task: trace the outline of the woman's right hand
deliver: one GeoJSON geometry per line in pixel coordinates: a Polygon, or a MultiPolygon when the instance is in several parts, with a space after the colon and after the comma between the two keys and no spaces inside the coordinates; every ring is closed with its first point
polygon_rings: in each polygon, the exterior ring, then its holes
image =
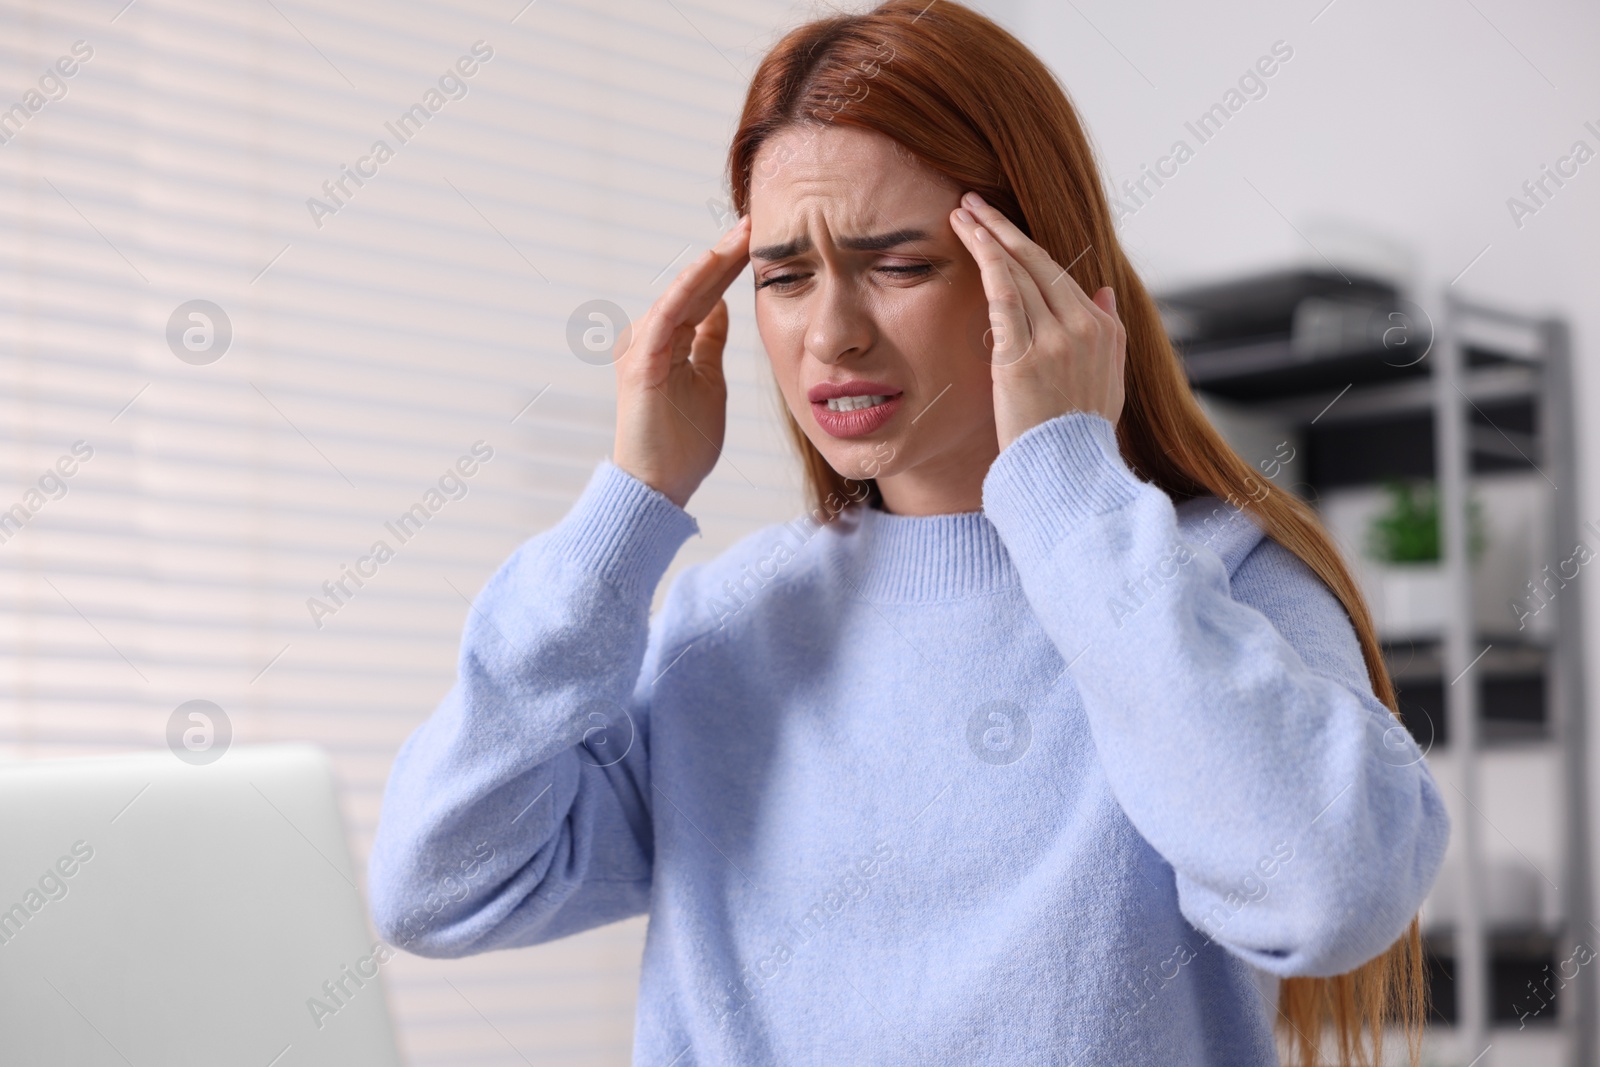
{"type": "Polygon", "coordinates": [[[682,508],[717,462],[724,440],[727,390],[721,362],[728,331],[728,310],[722,294],[747,264],[750,222],[747,214],[714,246],[683,270],[640,320],[624,330],[617,343],[624,351],[615,363],[618,392],[617,424],[612,463],[660,492],[682,508]]]}

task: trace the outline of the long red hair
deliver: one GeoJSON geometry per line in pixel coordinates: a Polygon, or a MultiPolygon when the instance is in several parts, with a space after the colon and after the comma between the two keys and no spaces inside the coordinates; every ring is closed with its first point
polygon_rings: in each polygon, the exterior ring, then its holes
{"type": "MultiPolygon", "coordinates": [[[[1119,448],[1132,469],[1179,501],[1209,492],[1252,513],[1270,537],[1302,559],[1340,600],[1355,627],[1375,696],[1398,716],[1395,693],[1367,606],[1340,553],[1307,503],[1266,483],[1219,435],[1198,405],[1152,300],[1119,244],[1090,144],[1064,88],[1033,52],[992,20],[952,0],[889,0],[868,12],[812,20],[790,31],[766,54],[753,78],[726,163],[734,210],[747,214],[755,158],[763,143],[780,129],[829,123],[870,129],[890,137],[924,165],[986,198],[1068,270],[1087,294],[1112,285],[1127,337],[1125,404],[1116,430],[1119,448]]],[[[1418,918],[1414,917],[1406,933],[1385,952],[1349,973],[1327,978],[1291,978],[1281,981],[1276,1031],[1299,1067],[1320,1067],[1324,1031],[1331,1025],[1341,1064],[1380,1063],[1385,1027],[1398,1024],[1405,1031],[1412,1067],[1418,1065],[1428,996],[1418,918]]],[[[876,497],[876,486],[845,478],[832,468],[780,403],[802,462],[813,514],[829,522],[844,504],[876,497]]]]}

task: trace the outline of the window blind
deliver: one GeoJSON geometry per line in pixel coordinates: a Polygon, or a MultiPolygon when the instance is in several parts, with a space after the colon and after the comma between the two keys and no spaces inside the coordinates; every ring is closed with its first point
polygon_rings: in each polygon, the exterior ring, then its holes
{"type": "MultiPolygon", "coordinates": [[[[722,161],[749,75],[763,49],[808,12],[770,0],[311,4],[300,0],[14,0],[0,5],[0,459],[1,758],[34,759],[163,746],[174,708],[200,698],[224,709],[236,744],[307,738],[332,751],[357,866],[364,864],[392,754],[449,688],[468,600],[517,544],[561,518],[613,441],[613,369],[578,358],[567,339],[574,310],[607,299],[636,317],[721,230],[722,161]]],[[[399,956],[383,972],[408,1064],[628,1063],[643,919],[544,946],[447,962],[399,956]]],[[[758,527],[799,513],[799,472],[781,435],[770,377],[753,324],[748,273],[730,289],[729,424],[724,458],[689,506],[706,535],[687,544],[667,578],[758,527]]]]}

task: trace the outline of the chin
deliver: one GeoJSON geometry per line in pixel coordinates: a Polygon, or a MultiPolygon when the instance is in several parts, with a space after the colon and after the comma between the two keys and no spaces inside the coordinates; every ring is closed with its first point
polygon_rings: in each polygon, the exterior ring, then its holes
{"type": "Polygon", "coordinates": [[[898,424],[904,416],[898,416],[889,424],[872,433],[857,437],[838,437],[823,429],[817,422],[809,403],[802,398],[797,403],[789,402],[789,415],[811,446],[840,477],[864,481],[893,474],[904,466],[907,436],[898,424]]]}
{"type": "Polygon", "coordinates": [[[902,464],[903,446],[896,435],[845,441],[834,439],[818,430],[821,441],[813,437],[813,444],[836,473],[845,478],[865,481],[893,474],[902,464]]]}

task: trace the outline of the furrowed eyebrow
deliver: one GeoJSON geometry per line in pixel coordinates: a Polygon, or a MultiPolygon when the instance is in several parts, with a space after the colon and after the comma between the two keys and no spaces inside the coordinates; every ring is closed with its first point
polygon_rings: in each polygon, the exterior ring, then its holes
{"type": "MultiPolygon", "coordinates": [[[[843,237],[837,241],[841,247],[856,251],[881,251],[915,241],[929,239],[930,233],[918,228],[904,228],[881,234],[858,237],[843,237]]],[[[812,243],[809,236],[803,235],[789,241],[752,249],[749,254],[752,259],[772,261],[788,258],[811,249],[812,243]]]]}

